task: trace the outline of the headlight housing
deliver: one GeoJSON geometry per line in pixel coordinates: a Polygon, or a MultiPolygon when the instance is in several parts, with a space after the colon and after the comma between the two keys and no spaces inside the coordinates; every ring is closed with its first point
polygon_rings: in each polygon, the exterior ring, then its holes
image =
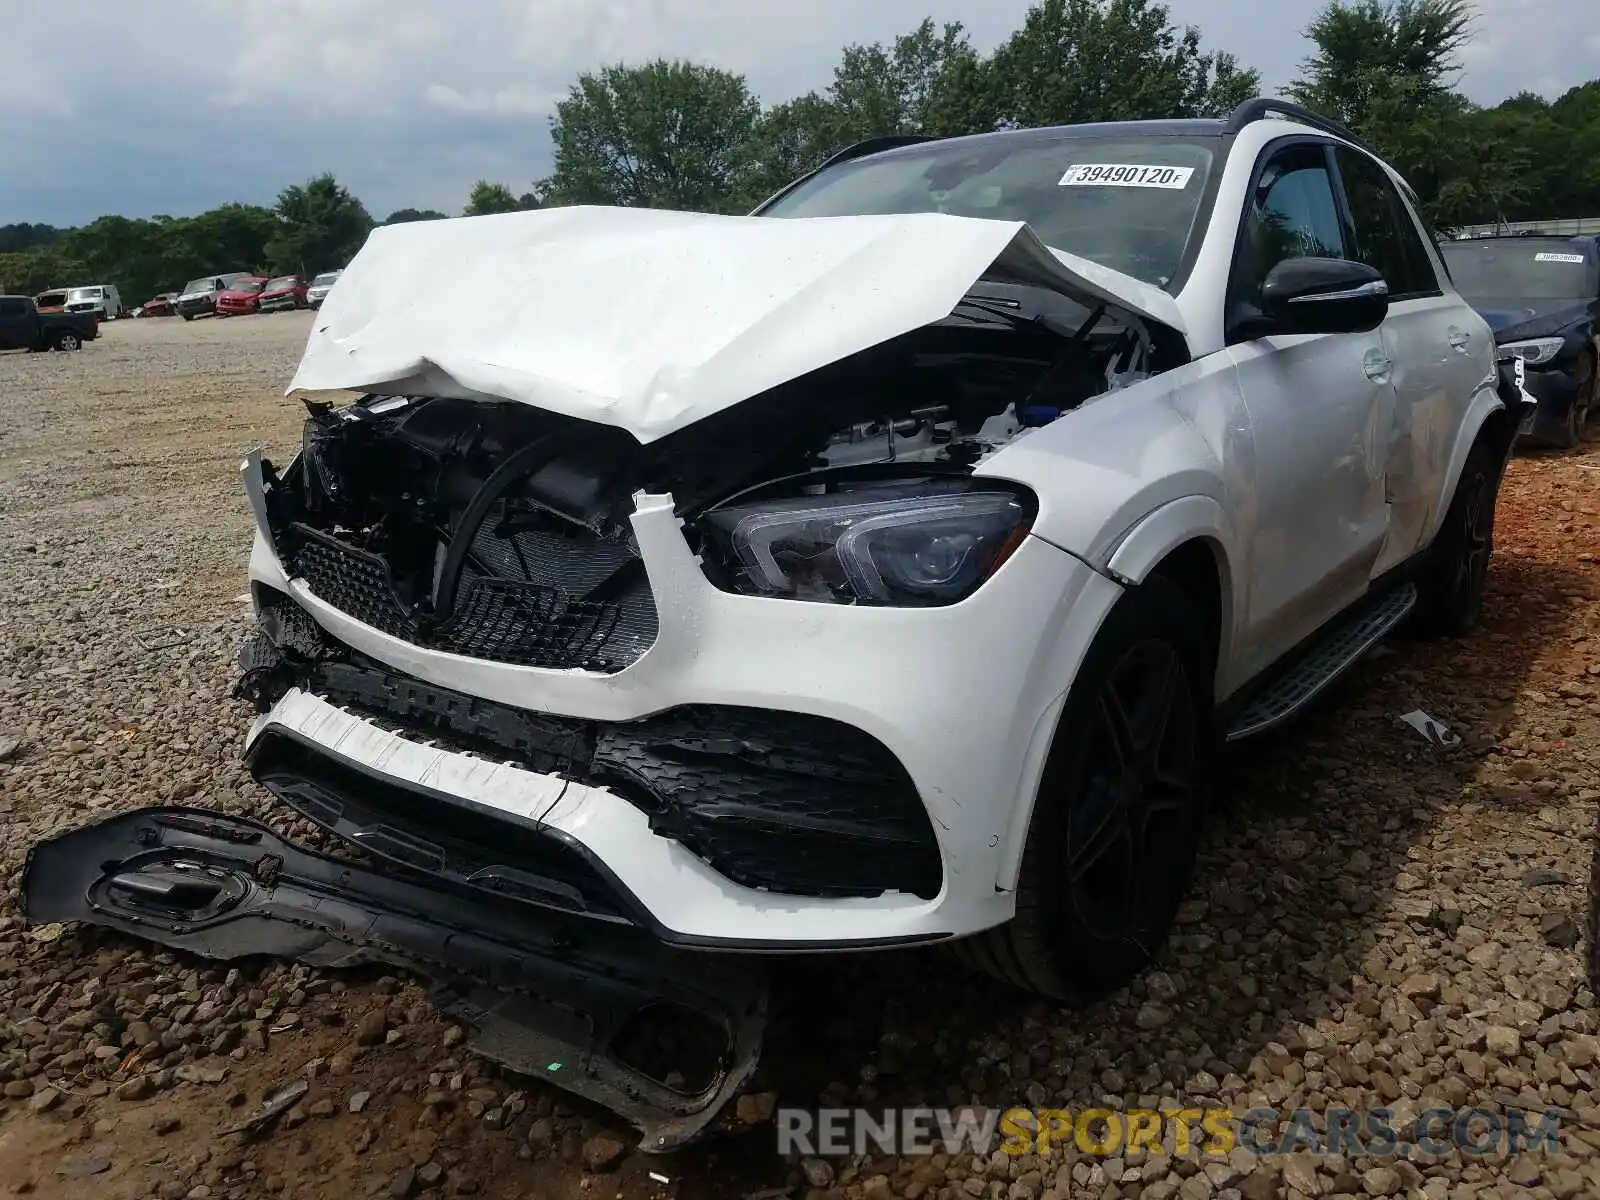
{"type": "Polygon", "coordinates": [[[1500,351],[1519,357],[1529,366],[1540,366],[1553,361],[1560,353],[1567,340],[1562,337],[1547,337],[1506,343],[1499,347],[1500,351]]]}
{"type": "Polygon", "coordinates": [[[747,594],[817,602],[915,607],[953,604],[971,594],[1000,567],[1025,537],[1035,512],[1030,496],[1019,492],[960,480],[884,485],[713,509],[700,523],[723,566],[719,587],[747,594]]]}

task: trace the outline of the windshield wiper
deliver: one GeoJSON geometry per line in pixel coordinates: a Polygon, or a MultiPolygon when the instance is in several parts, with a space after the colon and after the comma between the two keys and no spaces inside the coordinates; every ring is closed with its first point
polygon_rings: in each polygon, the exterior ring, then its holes
{"type": "Polygon", "coordinates": [[[1044,323],[1040,315],[1026,316],[1019,311],[1011,311],[1021,307],[1020,302],[1001,300],[996,298],[967,295],[957,302],[952,315],[959,314],[964,309],[977,311],[999,319],[1014,328],[1039,325],[1044,323]]]}

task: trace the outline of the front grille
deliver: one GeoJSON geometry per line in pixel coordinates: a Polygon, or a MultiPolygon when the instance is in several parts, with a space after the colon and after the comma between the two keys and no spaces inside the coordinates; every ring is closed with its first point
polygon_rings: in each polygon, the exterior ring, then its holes
{"type": "MultiPolygon", "coordinates": [[[[617,602],[576,599],[560,585],[464,573],[453,613],[440,623],[418,618],[397,596],[389,564],[381,557],[361,550],[303,524],[293,526],[294,549],[288,557],[292,574],[305,579],[313,594],[363,623],[415,644],[478,659],[553,669],[580,668],[611,673],[633,662],[655,639],[655,609],[646,584],[624,593],[617,602]]],[[[536,564],[546,566],[546,557],[535,557],[536,564]]]]}

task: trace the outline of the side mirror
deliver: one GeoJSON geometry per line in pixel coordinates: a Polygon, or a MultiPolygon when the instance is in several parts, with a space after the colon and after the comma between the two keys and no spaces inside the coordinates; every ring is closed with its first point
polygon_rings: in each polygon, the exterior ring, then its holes
{"type": "Polygon", "coordinates": [[[1379,326],[1388,314],[1389,288],[1381,273],[1367,264],[1347,260],[1320,258],[1285,259],[1270,270],[1261,288],[1262,311],[1281,332],[1303,334],[1365,333],[1379,326]]]}

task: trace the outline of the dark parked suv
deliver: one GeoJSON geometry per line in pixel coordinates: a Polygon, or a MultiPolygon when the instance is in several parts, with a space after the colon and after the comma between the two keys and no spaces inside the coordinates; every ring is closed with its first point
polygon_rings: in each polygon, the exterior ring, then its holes
{"type": "Polygon", "coordinates": [[[1576,446],[1596,402],[1596,364],[1600,354],[1600,238],[1531,235],[1502,235],[1442,242],[1441,252],[1458,291],[1482,314],[1495,331],[1497,345],[1522,357],[1527,373],[1526,389],[1540,401],[1530,439],[1565,447],[1576,446]]]}

